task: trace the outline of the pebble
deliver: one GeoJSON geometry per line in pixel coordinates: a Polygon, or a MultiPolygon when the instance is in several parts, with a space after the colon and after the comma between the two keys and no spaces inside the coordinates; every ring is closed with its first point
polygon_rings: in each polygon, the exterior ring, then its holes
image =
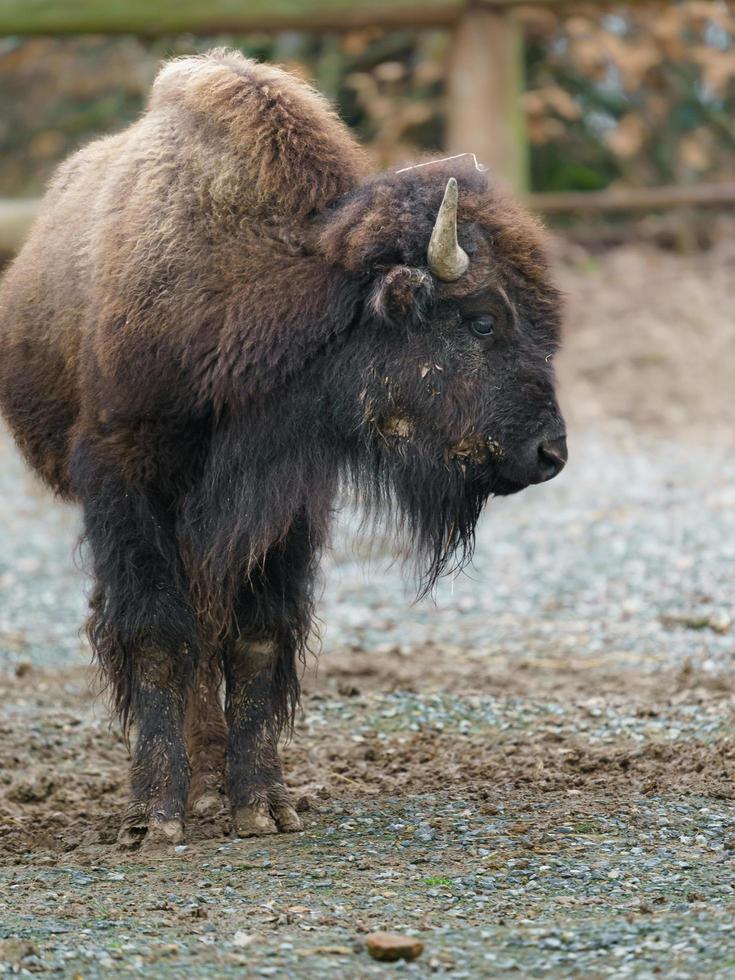
{"type": "Polygon", "coordinates": [[[366,938],[366,944],[368,952],[373,959],[385,962],[394,962],[400,960],[413,961],[423,953],[424,946],[421,941],[413,937],[383,932],[369,934],[366,938]]]}

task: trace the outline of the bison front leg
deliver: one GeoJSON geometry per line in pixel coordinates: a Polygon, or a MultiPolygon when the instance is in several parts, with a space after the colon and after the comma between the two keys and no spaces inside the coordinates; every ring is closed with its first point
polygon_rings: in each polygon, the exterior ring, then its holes
{"type": "Polygon", "coordinates": [[[150,488],[122,477],[109,458],[95,446],[79,445],[72,460],[75,488],[83,503],[86,538],[91,547],[95,582],[88,628],[89,638],[109,683],[116,708],[125,729],[131,728],[137,733],[130,773],[130,797],[118,839],[123,847],[138,847],[144,839],[178,843],[183,842],[185,805],[189,781],[189,767],[183,729],[185,702],[192,675],[197,643],[197,630],[173,533],[173,507],[150,488]]]}
{"type": "Polygon", "coordinates": [[[133,715],[137,736],[130,774],[130,798],[124,814],[117,841],[123,848],[136,848],[145,840],[147,844],[160,843],[180,844],[184,842],[185,803],[190,775],[189,763],[183,736],[184,696],[189,655],[185,649],[174,652],[159,648],[142,646],[134,652],[133,683],[134,688],[133,715]]]}
{"type": "Polygon", "coordinates": [[[278,665],[279,649],[276,641],[266,638],[249,639],[241,638],[231,644],[225,655],[226,687],[226,715],[229,728],[227,751],[227,790],[231,806],[233,834],[242,837],[301,830],[301,822],[292,805],[289,794],[284,784],[277,748],[278,730],[274,700],[274,679],[278,665]]]}

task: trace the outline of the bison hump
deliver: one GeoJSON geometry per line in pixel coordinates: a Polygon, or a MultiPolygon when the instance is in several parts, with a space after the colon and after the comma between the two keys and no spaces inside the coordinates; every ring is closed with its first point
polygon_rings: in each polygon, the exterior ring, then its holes
{"type": "Polygon", "coordinates": [[[202,56],[174,59],[163,66],[153,85],[148,114],[169,116],[176,125],[178,140],[195,145],[200,162],[228,175],[242,202],[243,196],[293,219],[323,210],[339,196],[353,188],[366,172],[365,155],[324,97],[304,81],[275,66],[258,63],[233,50],[215,49],[202,56]]]}

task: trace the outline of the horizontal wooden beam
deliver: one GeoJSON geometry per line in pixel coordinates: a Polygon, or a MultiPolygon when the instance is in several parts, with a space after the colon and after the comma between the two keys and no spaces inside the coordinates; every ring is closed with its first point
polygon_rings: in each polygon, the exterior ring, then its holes
{"type": "Polygon", "coordinates": [[[530,194],[525,200],[533,209],[546,213],[579,213],[633,211],[651,211],[691,206],[713,206],[725,204],[735,204],[735,181],[726,182],[667,186],[647,188],[621,188],[594,192],[590,191],[530,194]]]}
{"type": "MultiPolygon", "coordinates": [[[[0,35],[133,34],[150,37],[174,33],[205,35],[223,33],[252,33],[288,30],[340,31],[363,27],[386,26],[440,26],[453,24],[465,8],[508,8],[520,6],[549,6],[549,0],[0,0],[0,35]]],[[[555,8],[574,6],[574,0],[552,0],[555,8]]],[[[598,5],[609,5],[611,0],[591,0],[598,5]]],[[[634,0],[634,2],[656,2],[660,0],[634,0]]]]}
{"type": "MultiPolygon", "coordinates": [[[[685,207],[735,205],[735,181],[681,186],[668,186],[652,188],[632,188],[590,192],[539,193],[526,195],[523,199],[532,209],[546,214],[624,212],[629,211],[651,211],[685,207]]],[[[17,250],[22,243],[39,208],[39,201],[32,199],[0,200],[0,254],[7,256],[17,250]]]]}
{"type": "MultiPolygon", "coordinates": [[[[179,33],[200,35],[253,33],[286,30],[340,31],[363,27],[386,26],[441,26],[455,23],[465,8],[493,9],[545,4],[549,0],[0,0],[0,35],[133,34],[150,37],[179,33]]],[[[566,6],[574,0],[555,0],[554,6],[566,6]]],[[[592,0],[601,4],[610,0],[592,0]]]]}
{"type": "MultiPolygon", "coordinates": [[[[344,30],[358,27],[403,25],[418,26],[450,24],[454,22],[465,5],[465,0],[0,0],[0,35],[35,35],[117,34],[126,33],[149,36],[177,33],[209,34],[257,32],[279,30],[344,30]]],[[[479,0],[483,3],[501,6],[509,5],[516,0],[479,0]]]]}

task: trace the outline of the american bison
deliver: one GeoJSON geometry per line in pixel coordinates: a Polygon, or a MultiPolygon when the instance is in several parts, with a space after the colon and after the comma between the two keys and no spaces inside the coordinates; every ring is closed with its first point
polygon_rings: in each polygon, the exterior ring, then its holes
{"type": "Polygon", "coordinates": [[[477,517],[489,496],[510,494],[555,476],[567,460],[564,425],[555,397],[552,359],[558,344],[561,300],[550,278],[543,235],[535,220],[505,197],[467,156],[374,176],[348,131],[316,91],[283,71],[219,50],[166,63],[155,81],[146,111],[127,131],[93,142],[59,167],[28,241],[4,278],[0,295],[0,397],[2,408],[25,459],[60,497],[81,502],[93,577],[88,634],[124,727],[136,729],[129,801],[118,837],[122,846],[183,841],[187,801],[195,813],[211,811],[225,788],[237,836],[297,830],[300,824],[283,781],[276,743],[299,702],[299,667],[312,625],[313,581],[340,487],[356,488],[370,512],[388,515],[420,564],[422,589],[470,556],[477,517]]]}

